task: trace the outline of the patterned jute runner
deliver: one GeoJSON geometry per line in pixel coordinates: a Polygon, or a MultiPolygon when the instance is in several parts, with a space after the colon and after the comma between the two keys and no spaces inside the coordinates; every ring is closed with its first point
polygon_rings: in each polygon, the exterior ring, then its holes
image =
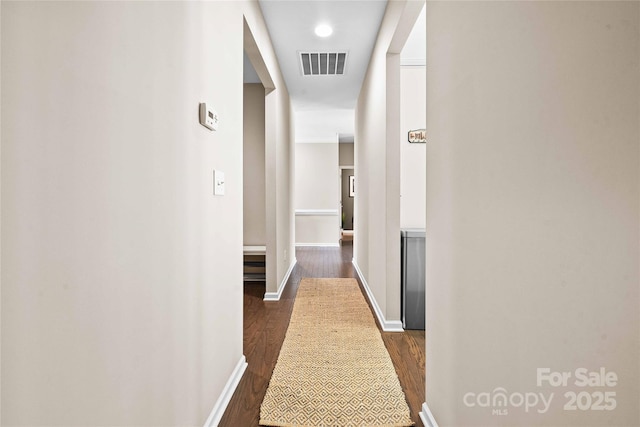
{"type": "Polygon", "coordinates": [[[308,279],[302,279],[297,293],[289,326],[260,411],[260,425],[290,427],[297,426],[368,426],[412,426],[409,409],[393,365],[371,312],[354,279],[308,279]]]}

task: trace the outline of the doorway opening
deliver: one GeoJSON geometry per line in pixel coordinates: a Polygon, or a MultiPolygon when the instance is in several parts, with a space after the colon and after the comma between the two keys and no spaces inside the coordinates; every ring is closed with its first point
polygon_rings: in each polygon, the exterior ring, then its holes
{"type": "Polygon", "coordinates": [[[271,215],[273,208],[268,202],[273,191],[268,185],[270,181],[267,175],[268,147],[273,144],[273,135],[268,118],[274,115],[273,93],[275,86],[249,27],[245,19],[244,23],[243,56],[243,282],[264,285],[263,293],[266,294],[269,283],[273,281],[277,268],[277,259],[275,252],[275,228],[274,219],[271,215]]]}
{"type": "Polygon", "coordinates": [[[341,166],[339,174],[340,176],[340,194],[341,198],[340,202],[341,240],[342,242],[353,241],[354,233],[354,210],[355,188],[355,171],[353,166],[341,166]]]}
{"type": "Polygon", "coordinates": [[[265,89],[259,77],[244,51],[243,86],[243,278],[244,282],[255,282],[264,284],[266,280],[266,200],[265,171],[266,166],[265,149],[265,89]]]}
{"type": "Polygon", "coordinates": [[[354,225],[355,185],[354,150],[354,135],[338,134],[339,174],[339,216],[340,238],[341,242],[351,242],[354,238],[354,225]]]}

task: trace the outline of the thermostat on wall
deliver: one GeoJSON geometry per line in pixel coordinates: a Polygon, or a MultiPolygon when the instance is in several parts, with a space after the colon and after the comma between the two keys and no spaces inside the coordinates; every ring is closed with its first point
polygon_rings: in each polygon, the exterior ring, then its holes
{"type": "Polygon", "coordinates": [[[199,116],[200,124],[211,130],[217,130],[218,126],[218,116],[217,112],[210,107],[207,103],[200,103],[199,116]]]}

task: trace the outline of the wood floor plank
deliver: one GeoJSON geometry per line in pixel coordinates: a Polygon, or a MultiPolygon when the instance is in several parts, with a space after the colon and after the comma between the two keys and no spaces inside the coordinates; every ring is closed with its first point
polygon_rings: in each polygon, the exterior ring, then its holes
{"type": "MultiPolygon", "coordinates": [[[[219,425],[223,427],[254,427],[259,425],[259,411],[287,329],[300,279],[304,277],[350,277],[358,279],[352,261],[352,242],[346,242],[339,248],[315,247],[300,247],[296,249],[297,263],[287,283],[280,300],[276,302],[263,302],[265,285],[246,282],[244,286],[244,353],[247,359],[248,367],[231,400],[219,425]]],[[[425,361],[425,338],[424,331],[406,331],[402,333],[381,333],[388,351],[392,359],[411,412],[412,419],[418,427],[422,425],[418,414],[424,401],[425,361]]],[[[362,290],[362,284],[358,281],[362,290]]]]}

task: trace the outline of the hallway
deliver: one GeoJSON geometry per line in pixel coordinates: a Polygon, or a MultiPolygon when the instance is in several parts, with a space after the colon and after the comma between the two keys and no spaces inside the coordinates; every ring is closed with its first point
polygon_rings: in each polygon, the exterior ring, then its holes
{"type": "MultiPolygon", "coordinates": [[[[359,277],[381,330],[384,339],[416,425],[440,426],[640,426],[640,10],[640,1],[457,2],[413,0],[94,1],[0,1],[0,426],[238,426],[254,426],[286,333],[301,277],[359,277]],[[402,229],[426,229],[425,257],[425,333],[401,331],[402,229]],[[341,248],[340,169],[353,166],[353,183],[354,242],[341,248]],[[244,285],[243,257],[250,247],[265,256],[266,283],[244,285]],[[245,214],[248,200],[256,201],[255,221],[245,214]],[[245,154],[245,136],[258,147],[245,154]],[[585,369],[593,384],[583,387],[585,369]],[[245,102],[245,83],[253,89],[245,102]]],[[[353,297],[333,297],[338,306],[353,297]]],[[[332,354],[324,344],[315,354],[332,354]]]]}
{"type": "MultiPolygon", "coordinates": [[[[247,359],[248,367],[233,396],[221,421],[219,426],[258,426],[260,406],[265,393],[285,335],[298,285],[303,277],[335,277],[358,278],[351,262],[353,250],[352,242],[347,242],[339,248],[327,247],[297,247],[296,252],[297,262],[279,302],[264,302],[262,298],[264,294],[264,284],[246,283],[244,287],[244,353],[247,359]]],[[[422,425],[418,414],[424,401],[425,361],[425,338],[424,331],[406,331],[402,333],[382,333],[383,339],[391,357],[411,411],[411,416],[417,427],[422,425]]]]}

